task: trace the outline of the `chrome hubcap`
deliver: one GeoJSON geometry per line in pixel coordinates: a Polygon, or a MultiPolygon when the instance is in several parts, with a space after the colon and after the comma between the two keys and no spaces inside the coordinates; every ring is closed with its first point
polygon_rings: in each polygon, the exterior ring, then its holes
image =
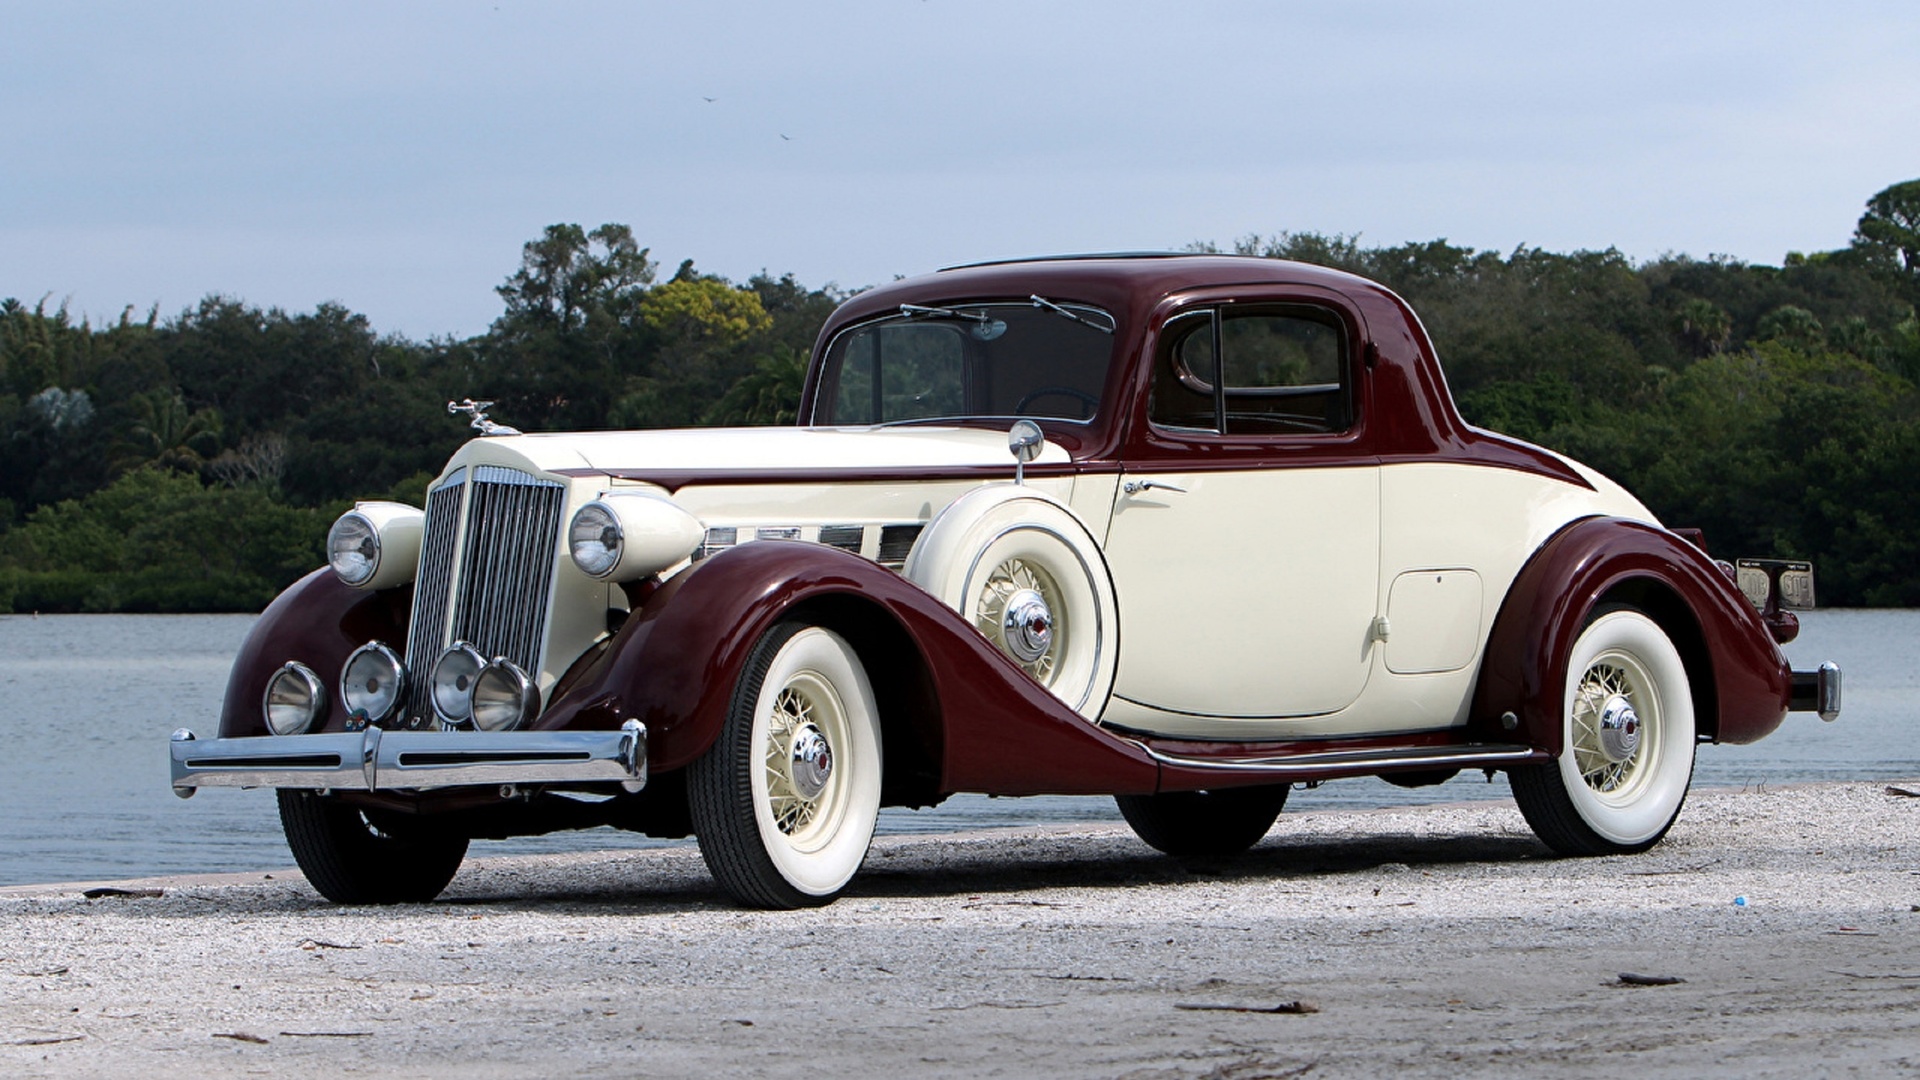
{"type": "Polygon", "coordinates": [[[1003,618],[1002,628],[1008,651],[1020,664],[1032,664],[1048,653],[1052,643],[1053,620],[1050,610],[1043,596],[1034,589],[1020,589],[1008,599],[1003,618]]]}
{"type": "Polygon", "coordinates": [[[1042,685],[1052,685],[1059,653],[1053,646],[1063,641],[1069,632],[1053,609],[1048,597],[1059,598],[1059,586],[1042,568],[1021,558],[1010,558],[995,568],[981,587],[976,600],[975,623],[981,632],[1042,685]]]}
{"type": "Polygon", "coordinates": [[[813,725],[809,724],[795,733],[791,744],[790,775],[795,794],[806,800],[816,799],[826,789],[833,767],[833,756],[831,748],[823,734],[813,725]]]}
{"type": "Polygon", "coordinates": [[[1650,751],[1658,745],[1642,740],[1650,721],[1658,733],[1658,700],[1646,698],[1646,677],[1637,664],[1613,653],[1597,659],[1587,670],[1577,690],[1571,720],[1571,743],[1576,767],[1591,790],[1606,795],[1621,795],[1634,789],[1649,772],[1650,751]],[[1644,704],[1655,710],[1650,720],[1639,713],[1644,704]]]}
{"type": "Polygon", "coordinates": [[[1608,697],[1600,709],[1598,719],[1600,749],[1608,761],[1616,764],[1630,760],[1638,747],[1640,735],[1640,720],[1631,702],[1623,695],[1616,694],[1608,697]]]}

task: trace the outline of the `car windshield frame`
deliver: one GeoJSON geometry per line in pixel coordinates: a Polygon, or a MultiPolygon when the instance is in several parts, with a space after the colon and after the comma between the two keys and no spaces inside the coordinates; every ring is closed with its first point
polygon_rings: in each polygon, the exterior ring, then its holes
{"type": "Polygon", "coordinates": [[[819,426],[959,425],[1020,419],[1090,426],[1111,408],[1113,357],[1121,339],[1117,317],[1097,304],[1035,296],[1029,298],[906,303],[891,312],[841,328],[823,349],[819,385],[809,422],[819,426]]]}

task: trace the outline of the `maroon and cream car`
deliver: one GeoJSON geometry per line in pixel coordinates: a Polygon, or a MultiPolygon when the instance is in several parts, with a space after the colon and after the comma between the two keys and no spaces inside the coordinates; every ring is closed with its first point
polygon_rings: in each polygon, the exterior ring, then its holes
{"type": "Polygon", "coordinates": [[[1121,256],[1008,262],[947,270],[874,289],[843,304],[820,333],[796,428],[523,435],[468,409],[480,434],[453,457],[420,507],[363,502],[329,533],[330,566],[294,584],[261,616],[234,666],[216,739],[174,733],[171,778],[182,796],[209,785],[274,787],[292,853],[319,892],[342,903],[427,900],[451,880],[471,840],[607,824],[663,836],[694,835],[719,885],[739,902],[776,908],[829,901],[861,867],[881,806],[930,806],[957,792],[1111,794],[1144,841],[1173,855],[1236,853],[1267,833],[1293,784],[1373,774],[1404,785],[1435,784],[1464,769],[1502,770],[1539,838],[1563,854],[1629,853],[1656,844],[1681,811],[1698,742],[1753,742],[1794,709],[1838,713],[1839,669],[1792,673],[1777,646],[1793,628],[1780,602],[1811,597],[1804,563],[1733,572],[1603,476],[1561,456],[1463,423],[1420,323],[1399,297],[1359,277],[1282,261],[1208,256],[1121,256]]]}

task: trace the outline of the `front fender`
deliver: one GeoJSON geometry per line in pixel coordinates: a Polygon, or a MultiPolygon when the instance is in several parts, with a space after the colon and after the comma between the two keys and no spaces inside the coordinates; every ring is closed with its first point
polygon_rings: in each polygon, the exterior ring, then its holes
{"type": "Polygon", "coordinates": [[[320,730],[342,731],[347,709],[341,697],[339,673],[349,654],[368,641],[379,639],[403,654],[413,589],[406,587],[374,592],[347,587],[328,567],[307,574],[281,593],[261,614],[246,637],[232,667],[222,707],[219,734],[224,738],[269,734],[262,713],[262,700],[269,677],[291,659],[309,666],[328,688],[330,708],[320,730]]]}
{"type": "Polygon", "coordinates": [[[651,768],[661,773],[683,767],[702,755],[719,735],[752,646],[766,630],[790,614],[829,626],[852,642],[877,686],[890,769],[903,736],[924,748],[929,782],[938,792],[977,791],[999,794],[1153,792],[1159,769],[1140,746],[1097,729],[1034,682],[950,608],[891,570],[833,547],[802,542],[758,541],[726,550],[677,575],[647,596],[615,637],[564,681],[536,726],[543,728],[611,728],[631,717],[647,725],[651,768]]]}
{"type": "Polygon", "coordinates": [[[1530,559],[1509,590],[1490,635],[1470,714],[1470,724],[1482,738],[1515,738],[1500,717],[1512,712],[1523,741],[1557,756],[1563,748],[1562,710],[1568,658],[1575,640],[1600,604],[1621,601],[1641,609],[1663,627],[1687,664],[1700,734],[1717,742],[1749,743],[1769,734],[1782,723],[1791,699],[1792,672],[1752,607],[1701,549],[1665,530],[1639,522],[1611,517],[1590,517],[1573,522],[1554,535],[1530,559]]]}

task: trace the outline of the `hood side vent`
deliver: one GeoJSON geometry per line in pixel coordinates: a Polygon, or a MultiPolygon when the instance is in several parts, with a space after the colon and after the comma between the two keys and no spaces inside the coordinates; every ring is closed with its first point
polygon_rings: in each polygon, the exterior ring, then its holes
{"type": "Polygon", "coordinates": [[[925,526],[921,523],[902,525],[888,525],[882,527],[877,561],[883,565],[897,570],[903,565],[910,550],[925,526]]]}
{"type": "Polygon", "coordinates": [[[825,525],[820,528],[819,539],[821,543],[858,555],[862,550],[865,534],[865,527],[858,525],[825,525]]]}

